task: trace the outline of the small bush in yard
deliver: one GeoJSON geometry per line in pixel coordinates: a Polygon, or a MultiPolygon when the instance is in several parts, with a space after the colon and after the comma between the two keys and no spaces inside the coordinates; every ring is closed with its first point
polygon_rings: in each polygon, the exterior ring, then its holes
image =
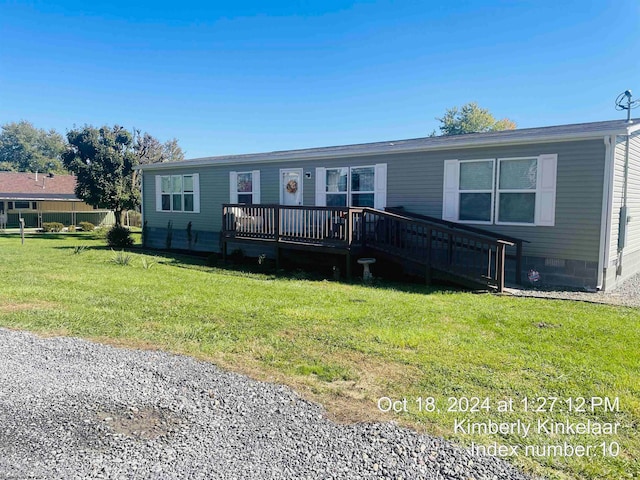
{"type": "Polygon", "coordinates": [[[141,262],[143,269],[151,269],[157,262],[154,260],[149,260],[145,257],[142,257],[141,262]]]}
{"type": "Polygon", "coordinates": [[[79,225],[83,231],[87,231],[90,232],[94,230],[95,228],[95,226],[90,222],[82,221],[84,222],[80,222],[79,225]]]}
{"type": "Polygon", "coordinates": [[[79,255],[80,254],[84,252],[86,248],[86,245],[77,245],[73,247],[73,254],[79,255]]]}
{"type": "Polygon", "coordinates": [[[67,227],[67,231],[70,232],[75,232],[76,230],[76,226],[74,225],[70,225],[67,227]]]}
{"type": "Polygon", "coordinates": [[[111,260],[113,264],[114,263],[118,265],[127,266],[131,264],[132,256],[124,251],[116,252],[112,252],[115,254],[114,255],[111,260]]]}
{"type": "Polygon", "coordinates": [[[61,232],[64,227],[63,223],[57,222],[46,222],[42,224],[42,227],[44,232],[61,232]]]}
{"type": "Polygon", "coordinates": [[[107,234],[107,243],[109,247],[127,248],[133,246],[133,239],[131,238],[131,234],[128,228],[121,226],[116,225],[109,230],[107,234]]]}

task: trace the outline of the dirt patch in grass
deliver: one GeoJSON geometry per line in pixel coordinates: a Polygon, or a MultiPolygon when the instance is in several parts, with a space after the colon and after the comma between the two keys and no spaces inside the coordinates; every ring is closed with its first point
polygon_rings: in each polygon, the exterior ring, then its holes
{"type": "Polygon", "coordinates": [[[326,410],[328,418],[335,422],[347,424],[363,422],[398,421],[397,416],[381,412],[377,407],[377,402],[380,397],[390,395],[392,388],[386,386],[396,382],[403,383],[403,379],[417,375],[415,367],[394,364],[383,360],[374,360],[356,352],[343,351],[333,357],[334,361],[350,365],[357,378],[353,380],[338,380],[327,382],[313,375],[303,375],[285,374],[267,366],[259,361],[240,354],[224,353],[209,355],[198,353],[189,353],[200,360],[208,361],[225,370],[245,375],[259,381],[286,385],[294,389],[303,399],[321,404],[326,410]]]}
{"type": "Polygon", "coordinates": [[[0,313],[7,313],[32,310],[53,309],[56,307],[56,304],[48,302],[9,302],[0,304],[0,313]]]}
{"type": "Polygon", "coordinates": [[[15,302],[7,301],[9,302],[0,303],[0,313],[6,313],[23,312],[31,310],[55,310],[56,308],[60,308],[60,305],[52,302],[42,302],[38,301],[32,302],[15,302]]]}

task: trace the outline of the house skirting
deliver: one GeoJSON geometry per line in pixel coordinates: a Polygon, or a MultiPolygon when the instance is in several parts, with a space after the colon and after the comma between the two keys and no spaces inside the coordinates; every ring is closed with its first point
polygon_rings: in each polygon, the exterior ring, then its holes
{"type": "MultiPolygon", "coordinates": [[[[592,290],[597,286],[597,262],[593,261],[548,258],[524,255],[522,259],[522,276],[519,283],[526,286],[531,285],[565,287],[592,290]],[[538,271],[539,279],[536,283],[529,280],[528,275],[531,270],[538,271]]],[[[149,248],[176,250],[189,250],[203,252],[221,253],[220,232],[198,231],[194,230],[189,233],[186,229],[176,229],[145,227],[145,246],[149,248]]],[[[248,257],[257,257],[261,255],[265,255],[270,258],[275,258],[275,246],[259,242],[237,242],[229,241],[227,247],[228,255],[236,249],[241,249],[244,255],[248,257]]],[[[507,283],[515,281],[515,259],[507,259],[505,268],[507,283]]],[[[640,269],[640,251],[636,261],[637,269],[640,269]]]]}
{"type": "Polygon", "coordinates": [[[219,232],[214,232],[193,230],[189,233],[186,229],[169,228],[159,228],[143,226],[144,244],[145,247],[158,249],[181,250],[190,250],[204,252],[220,252],[220,236],[219,232]]]}
{"type": "MultiPolygon", "coordinates": [[[[522,275],[519,283],[525,286],[549,286],[575,288],[589,290],[593,290],[597,287],[598,274],[598,265],[597,261],[591,261],[564,259],[549,258],[525,255],[522,259],[522,275]],[[536,281],[530,280],[529,276],[535,278],[531,271],[537,272],[540,278],[536,281]]],[[[506,279],[514,278],[515,265],[511,262],[507,261],[506,266],[506,279]]]]}

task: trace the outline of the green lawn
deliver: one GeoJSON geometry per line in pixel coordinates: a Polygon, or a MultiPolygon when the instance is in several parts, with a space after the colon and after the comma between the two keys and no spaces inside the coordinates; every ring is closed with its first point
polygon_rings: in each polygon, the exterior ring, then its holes
{"type": "Polygon", "coordinates": [[[519,456],[507,458],[526,469],[554,478],[607,479],[640,478],[640,310],[583,303],[476,294],[411,285],[383,284],[370,287],[326,281],[314,281],[206,267],[203,259],[133,251],[130,266],[112,263],[114,253],[89,234],[29,235],[21,246],[19,236],[0,236],[0,325],[43,333],[80,336],[114,344],[154,348],[193,355],[258,378],[287,383],[309,398],[322,402],[336,419],[348,420],[392,419],[421,431],[443,436],[466,445],[517,445],[519,456]],[[533,432],[539,419],[575,422],[619,422],[618,432],[611,434],[554,434],[533,432]],[[521,431],[484,435],[454,431],[455,421],[520,423],[533,425],[526,437],[521,431]],[[589,458],[577,456],[532,455],[527,446],[565,445],[598,447],[589,458]],[[406,399],[407,412],[383,414],[378,410],[378,398],[406,399]],[[465,399],[490,399],[474,412],[467,411],[465,399]],[[580,407],[580,396],[589,399],[583,411],[569,412],[568,398],[576,399],[572,406],[580,407]],[[591,397],[608,398],[611,404],[591,409],[591,397]],[[523,398],[530,398],[540,411],[524,411],[523,398]],[[448,398],[462,399],[457,412],[446,410],[454,401],[448,398]],[[538,397],[559,399],[548,412],[552,399],[543,404],[538,397]],[[86,245],[86,249],[74,254],[74,246],[86,245]],[[419,411],[418,398],[423,398],[423,411],[419,411]],[[602,442],[610,455],[602,456],[602,442]]]}

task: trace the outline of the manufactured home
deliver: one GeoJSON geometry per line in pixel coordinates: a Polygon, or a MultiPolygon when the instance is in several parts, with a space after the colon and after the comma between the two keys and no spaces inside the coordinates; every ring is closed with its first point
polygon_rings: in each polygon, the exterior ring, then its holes
{"type": "Polygon", "coordinates": [[[60,175],[17,172],[0,172],[0,225],[4,228],[17,228],[20,224],[20,219],[23,219],[27,228],[41,228],[43,223],[52,222],[59,222],[66,226],[77,225],[81,222],[89,222],[95,225],[111,225],[115,223],[115,217],[111,210],[96,209],[77,198],[74,192],[76,184],[76,177],[71,175],[60,175]]]}
{"type": "Polygon", "coordinates": [[[278,258],[292,250],[309,250],[344,256],[347,273],[357,258],[365,256],[389,260],[427,276],[473,280],[500,289],[507,282],[542,284],[589,289],[610,289],[640,270],[640,122],[607,121],[599,122],[319,148],[203,158],[142,166],[144,242],[147,247],[219,252],[241,248],[249,255],[266,255],[278,258]]]}

